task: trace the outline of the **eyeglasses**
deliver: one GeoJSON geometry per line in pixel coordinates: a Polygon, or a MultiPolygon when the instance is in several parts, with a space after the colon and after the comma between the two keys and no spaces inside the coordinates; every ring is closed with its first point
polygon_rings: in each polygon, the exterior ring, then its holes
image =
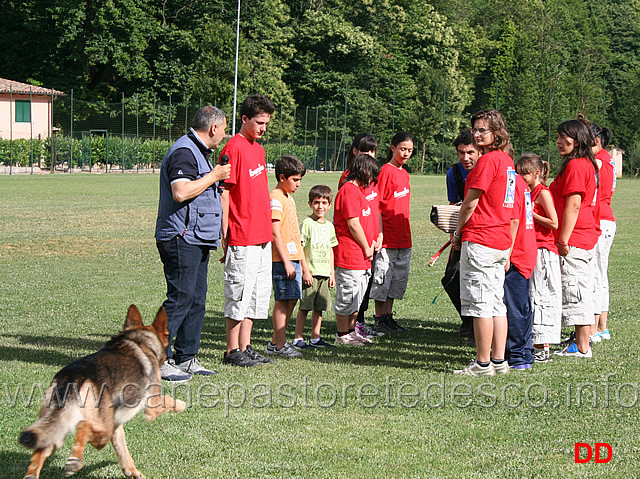
{"type": "Polygon", "coordinates": [[[486,135],[488,133],[492,131],[489,129],[474,129],[476,128],[472,129],[471,130],[472,135],[474,135],[478,134],[482,136],[486,135]]]}

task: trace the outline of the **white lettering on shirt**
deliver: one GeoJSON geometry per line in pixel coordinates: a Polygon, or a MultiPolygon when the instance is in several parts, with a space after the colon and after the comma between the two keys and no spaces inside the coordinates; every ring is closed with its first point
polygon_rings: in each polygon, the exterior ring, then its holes
{"type": "Polygon", "coordinates": [[[250,178],[254,178],[260,175],[264,170],[264,167],[265,166],[261,165],[259,167],[254,170],[249,169],[249,174],[250,178]]]}
{"type": "Polygon", "coordinates": [[[407,196],[410,192],[410,190],[406,187],[401,191],[395,191],[394,194],[394,198],[401,198],[407,196]]]}
{"type": "Polygon", "coordinates": [[[369,207],[365,210],[364,208],[362,211],[362,216],[365,217],[370,216],[371,214],[371,208],[369,207]]]}

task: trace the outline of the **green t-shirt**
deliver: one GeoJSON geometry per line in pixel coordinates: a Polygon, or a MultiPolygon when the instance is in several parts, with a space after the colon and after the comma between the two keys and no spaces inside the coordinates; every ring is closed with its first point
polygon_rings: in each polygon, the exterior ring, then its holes
{"type": "Polygon", "coordinates": [[[307,264],[312,276],[329,277],[331,273],[330,253],[332,248],[338,244],[333,224],[325,219],[321,222],[315,220],[310,216],[303,220],[301,227],[301,243],[303,247],[307,264]]]}

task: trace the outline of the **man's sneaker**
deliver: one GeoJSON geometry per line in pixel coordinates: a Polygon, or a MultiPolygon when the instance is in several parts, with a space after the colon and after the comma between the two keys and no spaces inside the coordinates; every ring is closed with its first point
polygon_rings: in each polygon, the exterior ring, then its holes
{"type": "Polygon", "coordinates": [[[607,328],[603,331],[598,333],[600,336],[602,340],[610,340],[611,338],[610,332],[607,328]]]}
{"type": "Polygon", "coordinates": [[[191,359],[175,365],[175,367],[184,372],[193,375],[198,375],[207,376],[214,375],[217,373],[215,371],[204,368],[195,357],[191,359]]]}
{"type": "Polygon", "coordinates": [[[569,336],[569,337],[565,339],[566,340],[560,342],[560,346],[563,348],[565,348],[575,342],[575,331],[572,331],[569,336]]]}
{"type": "Polygon", "coordinates": [[[335,345],[339,344],[355,346],[362,346],[365,344],[362,340],[362,337],[358,336],[354,331],[350,333],[343,336],[336,334],[335,339],[335,345]]]}
{"type": "Polygon", "coordinates": [[[586,353],[580,352],[578,348],[576,343],[574,342],[561,351],[556,351],[554,355],[563,356],[570,356],[582,358],[592,358],[592,351],[590,347],[586,353]]]}
{"type": "Polygon", "coordinates": [[[516,370],[521,371],[525,370],[530,369],[532,368],[532,364],[524,363],[525,364],[520,364],[512,366],[510,366],[510,368],[516,370]]]}
{"type": "Polygon", "coordinates": [[[233,365],[233,366],[248,367],[258,366],[258,365],[262,364],[261,362],[251,359],[243,352],[239,349],[235,349],[229,353],[225,352],[223,358],[223,363],[233,365]]]}
{"type": "Polygon", "coordinates": [[[474,359],[474,360],[470,362],[468,366],[461,370],[454,370],[454,374],[462,375],[475,376],[493,376],[496,374],[493,363],[490,362],[488,366],[483,367],[476,362],[478,361],[474,359]]]}
{"type": "Polygon", "coordinates": [[[553,361],[552,360],[552,359],[550,351],[548,348],[541,349],[537,348],[534,347],[533,354],[534,360],[537,362],[543,362],[541,363],[553,361]]]}
{"type": "Polygon", "coordinates": [[[185,372],[177,368],[174,363],[172,359],[169,359],[164,361],[160,368],[161,375],[161,379],[168,381],[186,381],[191,379],[191,374],[185,372]]]}
{"type": "Polygon", "coordinates": [[[271,358],[268,358],[263,356],[254,350],[253,349],[249,344],[244,352],[244,353],[248,358],[254,361],[257,361],[262,364],[272,364],[276,362],[271,358]]]}
{"type": "Polygon", "coordinates": [[[311,341],[310,343],[310,347],[313,348],[335,348],[336,346],[327,342],[320,338],[315,342],[311,341]]]}
{"type": "Polygon", "coordinates": [[[299,358],[303,356],[303,354],[292,347],[292,346],[285,342],[282,348],[277,349],[277,345],[273,344],[269,342],[265,350],[265,354],[281,356],[289,359],[294,358],[299,358]]]}
{"type": "Polygon", "coordinates": [[[310,345],[303,340],[299,339],[294,339],[293,343],[292,344],[293,347],[299,349],[306,349],[310,348],[310,345]]]}
{"type": "Polygon", "coordinates": [[[510,367],[507,361],[505,359],[503,362],[498,364],[491,361],[491,363],[493,366],[494,370],[496,374],[508,374],[510,371],[510,367]]]}
{"type": "Polygon", "coordinates": [[[590,339],[591,343],[598,343],[602,341],[601,333],[597,332],[595,334],[590,336],[590,339]]]}
{"type": "Polygon", "coordinates": [[[374,339],[376,337],[380,337],[385,335],[385,333],[376,331],[370,327],[364,322],[356,322],[355,330],[362,336],[367,337],[370,339],[374,339]]]}

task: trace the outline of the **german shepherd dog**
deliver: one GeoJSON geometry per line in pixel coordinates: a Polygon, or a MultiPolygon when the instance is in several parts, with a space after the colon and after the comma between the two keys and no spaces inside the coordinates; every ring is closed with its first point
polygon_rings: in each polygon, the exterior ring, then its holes
{"type": "Polygon", "coordinates": [[[47,457],[62,446],[67,435],[77,428],[71,454],[67,460],[65,469],[67,478],[83,467],[83,455],[87,442],[100,450],[111,440],[124,476],[145,479],[136,468],[127,447],[123,425],[143,409],[145,418],[150,421],[160,414],[168,411],[183,412],[186,403],[161,394],[160,366],[165,359],[168,342],[167,317],[163,306],[158,312],[152,325],[144,327],[139,310],[132,304],[128,310],[123,331],[114,337],[98,352],[75,361],[58,372],[47,390],[39,413],[40,417],[34,424],[22,431],[18,442],[35,451],[24,479],[37,479],[47,457]]]}

